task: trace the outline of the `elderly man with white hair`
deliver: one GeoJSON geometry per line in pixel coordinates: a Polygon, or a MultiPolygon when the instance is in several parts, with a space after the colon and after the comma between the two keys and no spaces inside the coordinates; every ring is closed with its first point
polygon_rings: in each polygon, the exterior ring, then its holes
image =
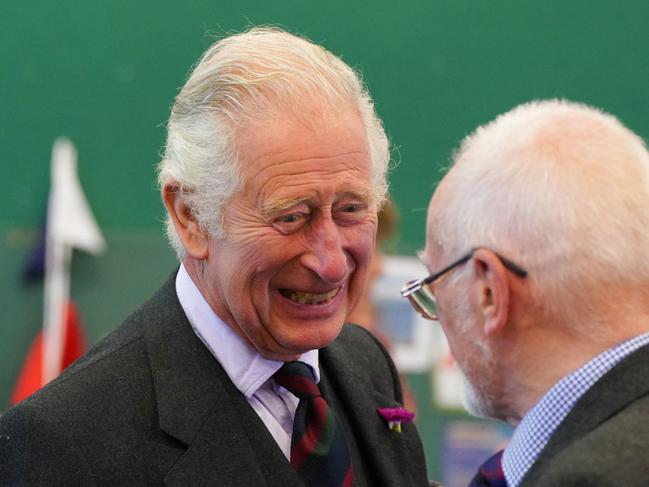
{"type": "Polygon", "coordinates": [[[389,154],[387,138],[367,92],[354,71],[325,49],[280,30],[263,28],[224,38],[208,49],[177,96],[169,121],[166,149],[158,170],[161,192],[168,215],[167,232],[182,264],[157,294],[59,378],[0,418],[0,483],[4,485],[353,486],[405,486],[428,485],[420,440],[403,403],[398,376],[386,351],[366,330],[343,323],[364,289],[377,225],[377,211],[385,197],[389,154]]]}
{"type": "Polygon", "coordinates": [[[487,461],[470,485],[549,486],[646,486],[649,478],[649,197],[649,155],[643,141],[612,116],[581,104],[552,100],[521,105],[472,133],[464,142],[430,202],[423,259],[431,276],[408,284],[402,292],[422,315],[440,322],[454,356],[466,378],[468,410],[476,414],[504,420],[516,427],[507,449],[487,461]]]}

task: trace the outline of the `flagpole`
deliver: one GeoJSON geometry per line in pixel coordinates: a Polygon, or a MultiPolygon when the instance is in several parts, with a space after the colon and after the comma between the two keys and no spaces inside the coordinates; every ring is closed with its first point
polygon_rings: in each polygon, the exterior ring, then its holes
{"type": "Polygon", "coordinates": [[[65,305],[69,300],[70,268],[72,249],[63,243],[54,239],[48,239],[46,250],[45,284],[44,291],[44,314],[43,321],[44,325],[43,356],[43,384],[48,383],[60,373],[62,361],[64,328],[65,322],[64,317],[65,305]]]}
{"type": "Polygon", "coordinates": [[[65,172],[76,171],[76,151],[69,141],[59,138],[55,142],[52,149],[51,172],[51,183],[48,204],[48,211],[46,232],[43,325],[43,368],[42,372],[43,384],[48,383],[61,372],[64,318],[63,311],[69,295],[71,249],[61,234],[60,230],[63,218],[69,218],[73,215],[65,215],[65,172]]]}

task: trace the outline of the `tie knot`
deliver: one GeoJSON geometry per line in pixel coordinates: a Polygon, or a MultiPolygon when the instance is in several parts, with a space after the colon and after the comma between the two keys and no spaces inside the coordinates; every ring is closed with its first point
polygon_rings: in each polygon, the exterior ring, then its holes
{"type": "Polygon", "coordinates": [[[506,487],[507,485],[502,466],[502,462],[503,450],[500,450],[485,461],[479,469],[479,475],[484,483],[478,485],[484,485],[496,487],[506,487]]]}
{"type": "Polygon", "coordinates": [[[314,378],[309,366],[301,362],[294,361],[292,362],[286,362],[273,376],[277,384],[283,387],[300,399],[311,399],[321,395],[320,389],[315,382],[314,378]]]}

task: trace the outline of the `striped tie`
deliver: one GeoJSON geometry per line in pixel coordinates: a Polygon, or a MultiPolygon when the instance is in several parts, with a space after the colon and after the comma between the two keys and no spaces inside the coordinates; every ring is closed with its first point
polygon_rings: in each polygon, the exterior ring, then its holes
{"type": "Polygon", "coordinates": [[[351,487],[353,474],[349,454],[342,430],[331,409],[323,398],[308,366],[300,362],[286,362],[274,376],[275,382],[300,399],[294,420],[291,450],[291,464],[307,487],[351,487]]]}
{"type": "Polygon", "coordinates": [[[507,484],[502,467],[502,460],[503,450],[500,450],[484,462],[479,469],[479,470],[469,485],[469,487],[507,487],[507,484]]]}

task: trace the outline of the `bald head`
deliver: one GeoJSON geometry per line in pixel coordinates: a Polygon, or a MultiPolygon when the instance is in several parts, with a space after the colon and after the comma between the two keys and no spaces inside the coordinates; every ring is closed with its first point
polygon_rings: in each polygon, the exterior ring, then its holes
{"type": "Polygon", "coordinates": [[[645,257],[649,244],[649,155],[643,141],[612,116],[585,105],[555,100],[523,104],[479,128],[464,140],[454,159],[454,163],[431,201],[427,231],[427,254],[439,253],[454,259],[472,247],[483,246],[498,251],[523,265],[529,272],[531,289],[552,311],[566,313],[578,303],[592,298],[592,291],[611,286],[649,286],[649,260],[645,257]]]}

